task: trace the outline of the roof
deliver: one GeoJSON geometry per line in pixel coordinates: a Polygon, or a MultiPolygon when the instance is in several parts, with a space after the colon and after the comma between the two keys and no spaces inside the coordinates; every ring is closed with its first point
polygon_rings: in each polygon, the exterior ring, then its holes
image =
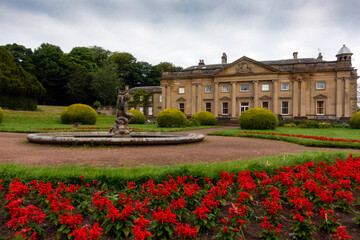
{"type": "Polygon", "coordinates": [[[345,46],[345,43],[343,46],[339,51],[337,55],[346,54],[352,54],[349,48],[345,46]]]}

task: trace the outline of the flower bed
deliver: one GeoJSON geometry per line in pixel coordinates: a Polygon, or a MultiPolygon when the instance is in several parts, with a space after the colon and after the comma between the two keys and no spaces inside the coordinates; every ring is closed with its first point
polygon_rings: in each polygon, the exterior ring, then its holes
{"type": "Polygon", "coordinates": [[[245,171],[237,173],[220,172],[220,180],[216,182],[206,177],[200,180],[190,176],[168,176],[167,180],[157,184],[151,179],[144,183],[138,185],[131,181],[123,191],[118,192],[110,189],[96,180],[90,183],[84,182],[83,176],[78,180],[79,184],[69,184],[33,181],[26,184],[16,178],[5,188],[0,186],[1,201],[0,228],[0,236],[12,239],[16,236],[28,239],[190,239],[259,239],[313,239],[360,239],[360,234],[357,226],[360,222],[360,215],[354,210],[359,210],[359,203],[356,199],[360,184],[360,158],[354,158],[351,154],[345,161],[337,159],[334,164],[309,162],[304,164],[277,169],[275,174],[245,171]]]}
{"type": "Polygon", "coordinates": [[[330,138],[322,136],[318,137],[319,136],[300,135],[291,134],[279,133],[258,132],[241,131],[237,131],[234,133],[248,134],[255,135],[259,134],[263,135],[282,136],[290,137],[303,138],[317,140],[335,142],[347,142],[360,143],[360,140],[348,139],[342,139],[330,138]]]}

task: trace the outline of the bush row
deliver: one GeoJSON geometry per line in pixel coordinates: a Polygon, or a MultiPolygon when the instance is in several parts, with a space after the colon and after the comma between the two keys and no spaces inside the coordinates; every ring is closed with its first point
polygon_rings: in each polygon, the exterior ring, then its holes
{"type": "Polygon", "coordinates": [[[38,103],[38,101],[36,98],[27,96],[17,96],[5,95],[1,95],[0,98],[0,106],[8,108],[13,110],[20,109],[32,111],[36,111],[38,103]]]}

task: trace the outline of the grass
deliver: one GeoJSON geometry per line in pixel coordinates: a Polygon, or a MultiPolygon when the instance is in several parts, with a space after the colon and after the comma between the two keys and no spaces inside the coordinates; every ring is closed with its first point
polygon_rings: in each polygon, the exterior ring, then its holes
{"type": "MultiPolygon", "coordinates": [[[[0,125],[0,131],[5,132],[21,132],[26,133],[41,132],[45,132],[52,131],[48,128],[54,129],[57,131],[73,131],[71,124],[61,124],[60,118],[61,112],[67,107],[59,106],[49,106],[39,105],[37,111],[24,111],[4,110],[4,117],[3,121],[0,125]],[[68,128],[70,129],[59,130],[62,128],[68,128]]],[[[140,131],[162,131],[166,132],[173,131],[180,131],[197,129],[213,127],[220,127],[218,126],[204,126],[196,127],[174,128],[159,128],[153,124],[131,124],[130,126],[139,130],[140,131]]],[[[101,130],[91,130],[94,131],[109,131],[105,128],[112,127],[114,123],[116,117],[113,115],[98,115],[98,119],[96,125],[82,125],[79,127],[94,127],[101,128],[101,130]]],[[[85,131],[91,131],[90,129],[85,131]]]]}
{"type": "Polygon", "coordinates": [[[0,165],[0,172],[1,180],[4,180],[6,186],[13,178],[20,178],[22,181],[29,182],[35,179],[42,181],[50,181],[54,183],[61,181],[65,183],[80,183],[79,176],[84,175],[85,181],[89,182],[96,178],[101,184],[105,184],[115,189],[122,189],[130,181],[140,184],[147,181],[151,178],[158,183],[166,180],[168,175],[177,176],[191,175],[196,178],[202,179],[206,176],[210,178],[218,179],[220,171],[225,171],[232,173],[248,170],[252,172],[258,171],[259,172],[265,171],[269,174],[276,174],[275,169],[284,166],[290,166],[300,164],[311,161],[318,162],[323,161],[333,163],[335,158],[339,158],[344,160],[351,154],[348,152],[332,152],[312,151],[299,154],[286,154],[275,156],[257,158],[244,161],[235,161],[209,164],[207,163],[167,166],[147,166],[131,168],[101,168],[86,166],[78,166],[74,165],[70,166],[48,167],[27,166],[15,164],[4,164],[0,165]]]}
{"type": "MultiPolygon", "coordinates": [[[[221,131],[217,131],[209,134],[210,135],[226,136],[239,137],[260,138],[265,139],[282,141],[294,143],[307,146],[316,147],[348,148],[360,149],[360,143],[346,142],[337,142],[325,141],[310,139],[273,135],[252,134],[238,133],[237,132],[245,130],[239,128],[237,129],[233,129],[221,131]]],[[[318,128],[320,129],[312,128],[281,127],[279,127],[275,130],[246,130],[249,132],[261,132],[283,134],[281,133],[287,134],[317,136],[323,136],[328,138],[345,139],[349,139],[360,140],[360,129],[342,128],[318,128]]]]}

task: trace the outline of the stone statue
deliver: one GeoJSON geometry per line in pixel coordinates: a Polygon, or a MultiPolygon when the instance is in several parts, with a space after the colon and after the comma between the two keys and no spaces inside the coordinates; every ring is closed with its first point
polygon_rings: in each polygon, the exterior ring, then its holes
{"type": "Polygon", "coordinates": [[[116,114],[117,118],[115,121],[115,123],[110,131],[110,133],[114,133],[114,137],[130,137],[131,130],[128,124],[134,116],[133,114],[129,113],[127,113],[128,107],[127,102],[130,98],[130,96],[129,91],[119,91],[117,101],[116,110],[116,114]]]}

